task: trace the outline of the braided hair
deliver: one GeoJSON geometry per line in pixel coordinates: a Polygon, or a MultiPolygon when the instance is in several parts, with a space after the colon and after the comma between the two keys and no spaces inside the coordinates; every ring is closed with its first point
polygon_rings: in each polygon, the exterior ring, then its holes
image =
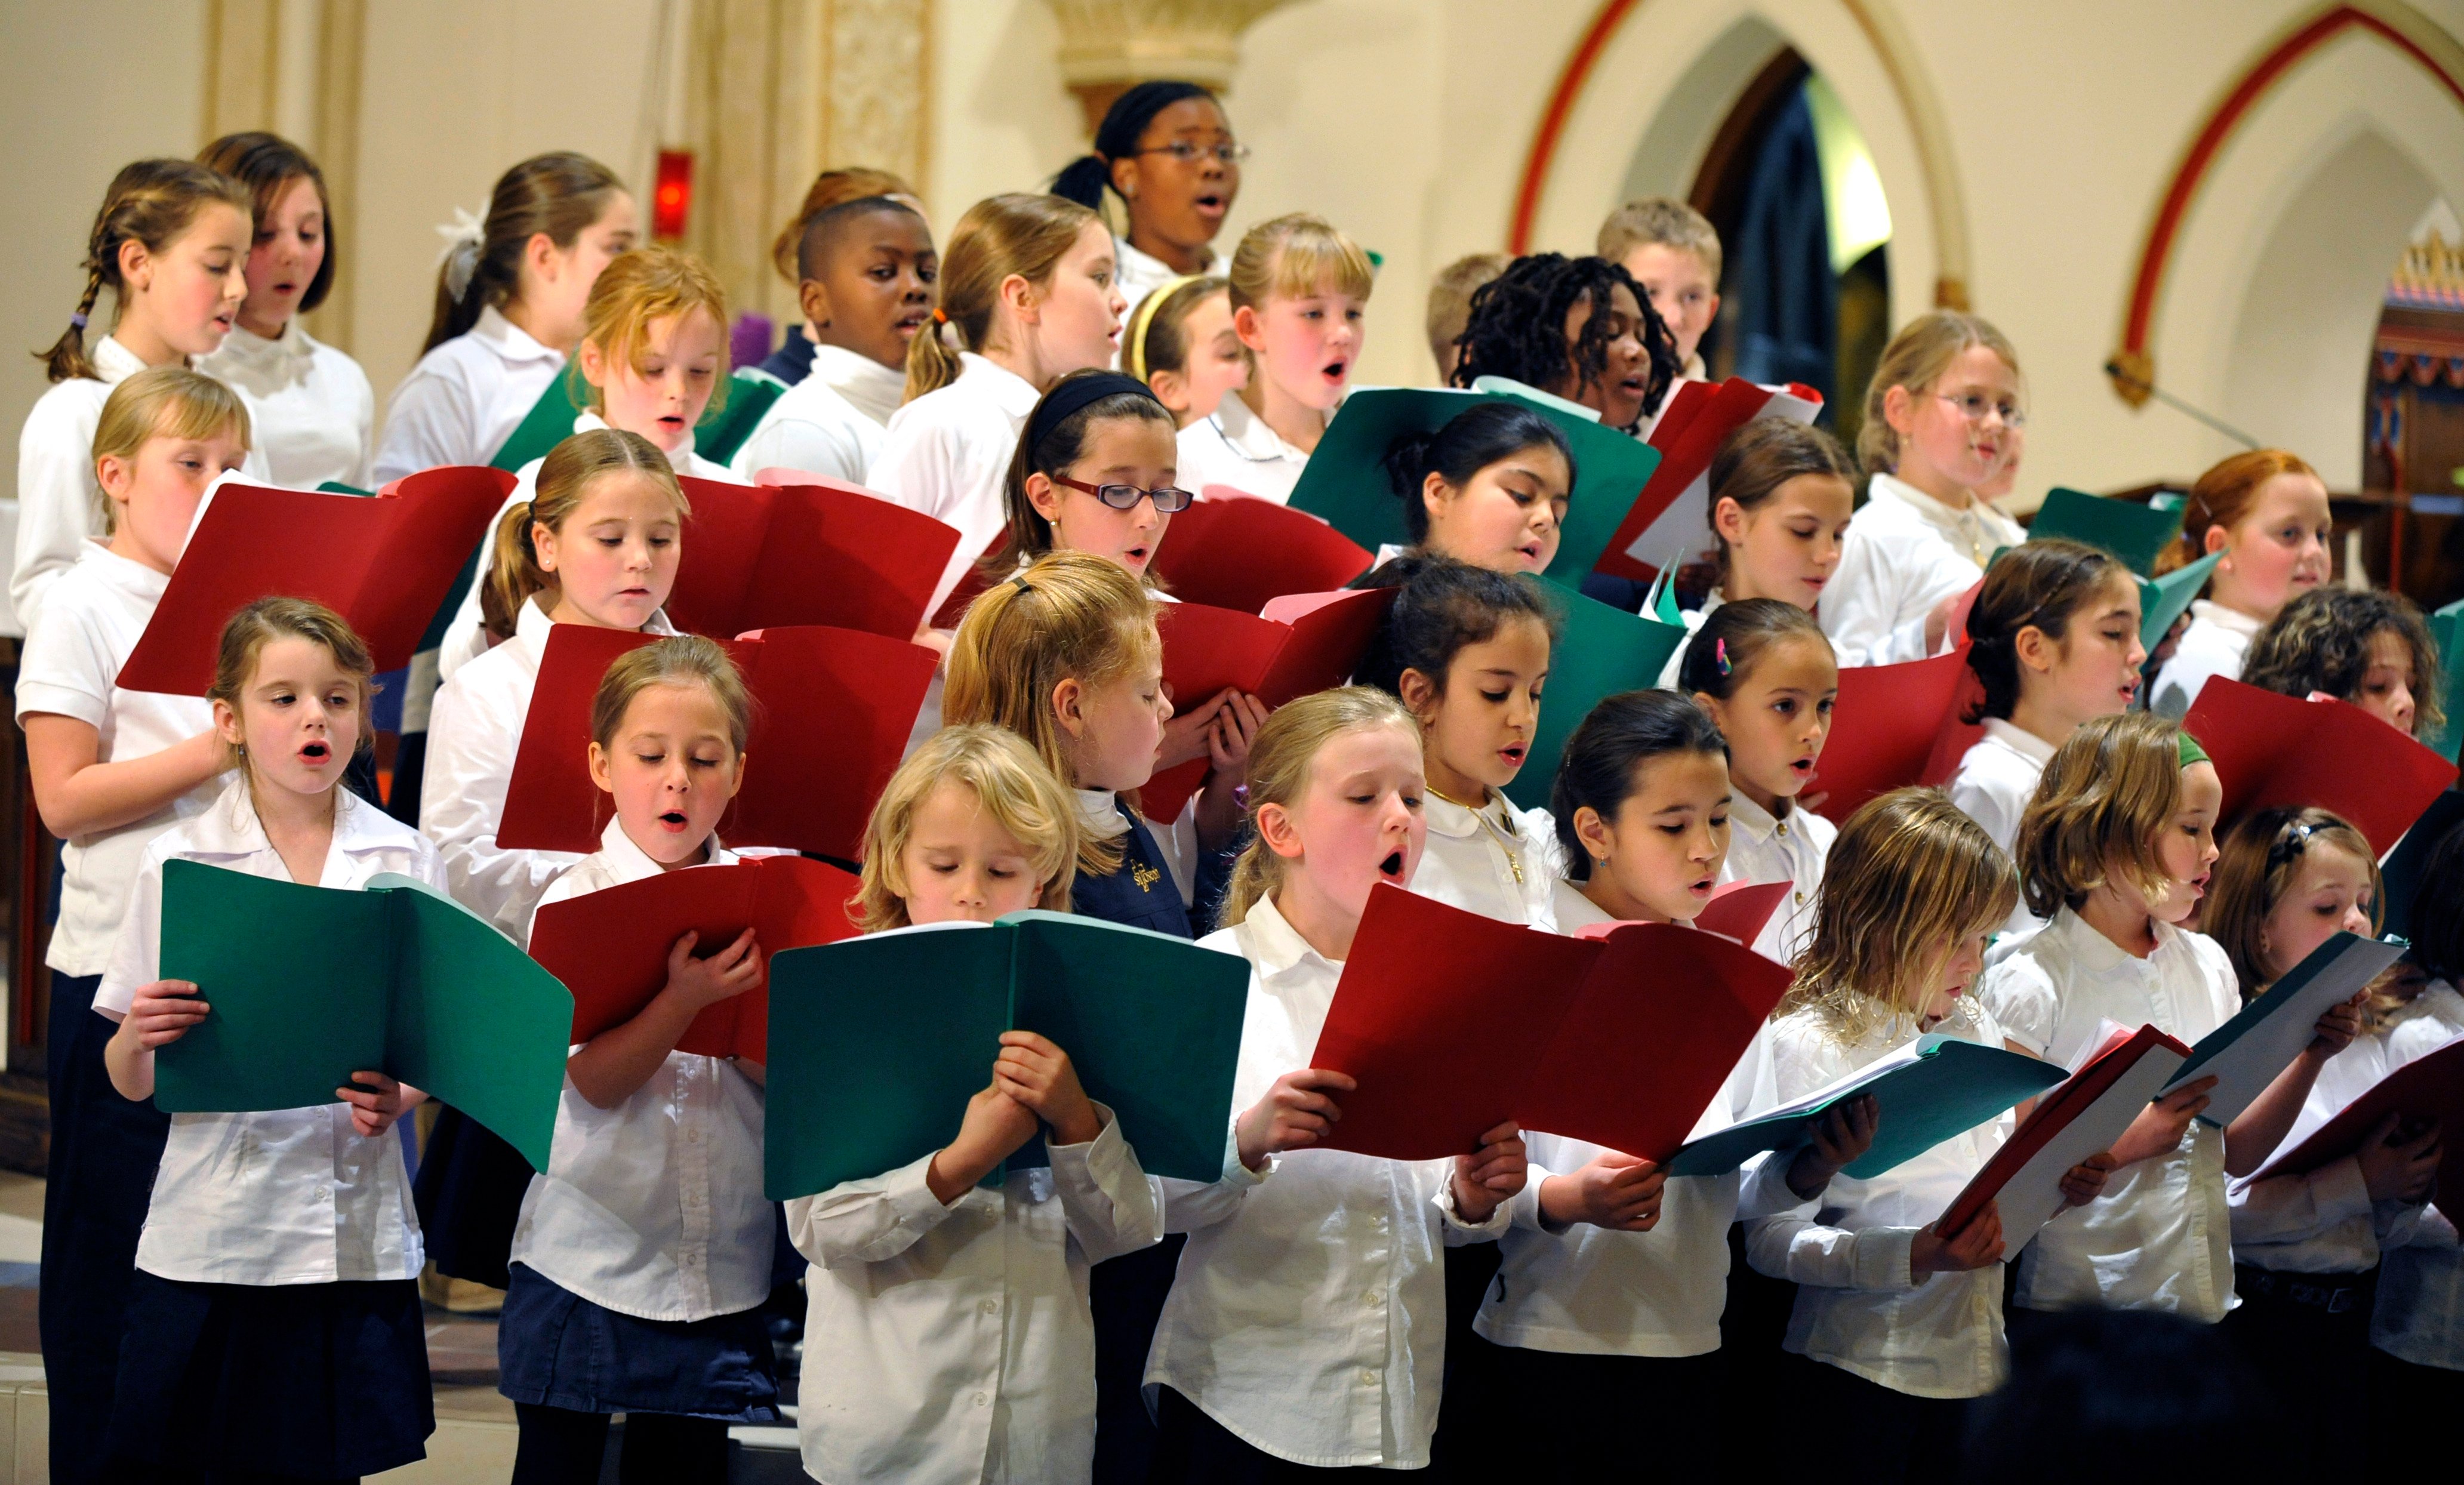
{"type": "Polygon", "coordinates": [[[121,251],[131,240],[159,254],[192,226],[201,210],[218,201],[253,219],[253,199],[249,186],[204,164],[175,159],[150,159],[134,162],[116,174],[91,228],[82,265],[87,281],[65,331],[54,344],[33,354],[45,364],[48,380],[55,382],[97,377],[85,344],[88,322],[103,288],[110,288],[124,308],[127,290],[121,276],[121,251]]]}
{"type": "Polygon", "coordinates": [[[1574,391],[1605,381],[1611,320],[1604,311],[1616,288],[1623,287],[1633,295],[1641,315],[1640,334],[1651,363],[1643,405],[1658,407],[1682,370],[1673,337],[1651,305],[1649,297],[1621,266],[1597,256],[1571,257],[1551,251],[1517,258],[1498,276],[1473,293],[1467,325],[1454,342],[1460,355],[1451,384],[1467,388],[1481,376],[1502,376],[1547,391],[1570,384],[1574,391]],[[1562,329],[1574,304],[1587,299],[1595,309],[1570,344],[1562,329]]]}

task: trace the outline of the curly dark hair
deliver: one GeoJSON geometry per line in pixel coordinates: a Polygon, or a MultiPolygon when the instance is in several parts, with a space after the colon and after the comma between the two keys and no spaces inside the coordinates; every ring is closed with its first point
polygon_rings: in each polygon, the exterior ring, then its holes
{"type": "Polygon", "coordinates": [[[1624,286],[1639,306],[1650,366],[1644,406],[1658,407],[1682,369],[1671,333],[1651,306],[1649,296],[1618,264],[1597,256],[1571,257],[1551,251],[1520,257],[1472,295],[1467,324],[1455,342],[1460,357],[1451,384],[1467,388],[1482,375],[1501,376],[1545,390],[1571,384],[1575,393],[1605,379],[1610,322],[1605,315],[1594,314],[1570,345],[1562,332],[1568,314],[1580,299],[1605,306],[1614,288],[1624,286]]]}
{"type": "Polygon", "coordinates": [[[2348,701],[2356,699],[2369,667],[2370,640],[2382,631],[2394,633],[2409,649],[2413,672],[2410,685],[2415,703],[2414,735],[2434,732],[2445,720],[2438,690],[2443,666],[2418,606],[2402,594],[2321,586],[2290,602],[2253,641],[2241,679],[2248,684],[2289,696],[2305,697],[2316,690],[2348,701]]]}

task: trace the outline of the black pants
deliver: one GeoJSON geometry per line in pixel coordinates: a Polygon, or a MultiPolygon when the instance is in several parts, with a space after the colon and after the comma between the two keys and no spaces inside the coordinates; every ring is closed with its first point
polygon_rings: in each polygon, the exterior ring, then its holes
{"type": "Polygon", "coordinates": [[[1496,1415],[1488,1405],[1490,1379],[1484,1373],[1486,1352],[1472,1324],[1502,1263],[1502,1249],[1493,1241],[1442,1249],[1445,1301],[1445,1346],[1439,1417],[1430,1447],[1432,1479],[1445,1482],[1486,1480],[1485,1456],[1496,1415]]]}
{"type": "Polygon", "coordinates": [[[2374,1302],[2376,1273],[2314,1275],[2277,1272],[2237,1262],[2234,1284],[2240,1303],[2222,1320],[2221,1331],[2265,1381],[2280,1402],[2269,1461],[2290,1478],[2321,1472],[2326,1478],[2343,1474],[2354,1463],[2353,1425],[2367,1412],[2370,1401],[2368,1328],[2374,1302]]]}
{"type": "Polygon", "coordinates": [[[2372,1452],[2365,1462],[2373,1474],[2387,1478],[2409,1455],[2409,1448],[2419,1447],[2418,1435],[2425,1420],[2464,1418],[2464,1371],[2424,1365],[2405,1361],[2372,1347],[2368,1356],[2369,1423],[2358,1435],[2347,1432],[2347,1443],[2367,1439],[2372,1452]]]}
{"type": "Polygon", "coordinates": [[[1494,1344],[1474,1336],[1460,1375],[1478,1382],[1485,1420],[1470,1461],[1486,1473],[1463,1478],[1569,1480],[1629,1473],[1700,1485],[1728,1476],[1743,1440],[1713,1426],[1727,1402],[1727,1370],[1722,1352],[1677,1358],[1563,1353],[1494,1344]],[[1638,1427],[1644,1417],[1663,1421],[1663,1427],[1638,1427]]]}
{"type": "MultiPolygon", "coordinates": [[[[717,1420],[648,1413],[626,1414],[618,1476],[623,1485],[727,1485],[729,1453],[728,1425],[717,1420]]],[[[517,1403],[519,1434],[512,1485],[599,1485],[611,1415],[517,1403]]]]}
{"type": "Polygon", "coordinates": [[[38,1323],[49,1394],[50,1478],[63,1485],[100,1481],[134,1260],[170,1120],[150,1103],[124,1100],[110,1083],[101,1052],[117,1026],[91,1009],[99,977],[53,973],[47,1055],[51,1140],[40,1257],[38,1323]]]}
{"type": "Polygon", "coordinates": [[[1365,1480],[1393,1480],[1399,1472],[1370,1467],[1317,1468],[1285,1461],[1259,1450],[1221,1426],[1177,1391],[1166,1387],[1159,1388],[1157,1434],[1150,1481],[1155,1485],[1272,1485],[1286,1481],[1319,1481],[1350,1476],[1365,1480]]]}
{"type": "Polygon", "coordinates": [[[1962,1478],[1961,1460],[1968,1400],[1921,1398],[1875,1384],[1837,1366],[1793,1356],[1789,1359],[1796,1406],[1789,1430],[1791,1436],[1818,1446],[1826,1457],[1853,1462],[1855,1478],[1866,1485],[1934,1485],[1962,1478]]]}
{"type": "Polygon", "coordinates": [[[1089,1272],[1089,1302],[1095,1341],[1096,1432],[1092,1485],[1141,1485],[1149,1478],[1156,1430],[1143,1399],[1143,1375],[1156,1327],[1175,1277],[1185,1234],[1169,1234],[1157,1245],[1095,1264],[1089,1272]]]}

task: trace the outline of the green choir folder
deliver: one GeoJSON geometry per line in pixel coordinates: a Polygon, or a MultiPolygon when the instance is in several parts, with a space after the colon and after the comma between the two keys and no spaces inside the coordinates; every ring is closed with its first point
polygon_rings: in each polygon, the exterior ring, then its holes
{"type": "Polygon", "coordinates": [[[1174,937],[1067,914],[1027,910],[988,925],[937,925],[783,951],[771,958],[764,1185],[771,1199],[786,1200],[898,1168],[947,1145],[958,1130],[969,1097],[987,1086],[1002,1031],[1023,1028],[1045,1036],[1068,1055],[1089,1096],[1111,1108],[1148,1174],[1202,1182],[1220,1180],[1226,1154],[1232,1087],[1250,972],[1245,961],[1174,937]]]}
{"type": "Polygon", "coordinates": [[[2142,646],[2152,656],[2172,627],[2198,596],[2223,557],[2219,551],[2155,579],[2140,578],[2139,585],[2143,610],[2141,636],[2142,646]]]}
{"type": "Polygon", "coordinates": [[[2054,488],[2029,524],[2029,539],[2069,538],[2104,551],[2123,560],[2133,573],[2144,579],[2152,577],[2156,559],[2166,546],[2180,535],[2184,512],[2179,508],[2160,509],[2128,500],[2101,496],[2067,488],[2054,488]]]}
{"type": "Polygon", "coordinates": [[[1551,665],[1530,751],[1521,770],[1504,792],[1521,808],[1543,808],[1549,805],[1554,775],[1570,734],[1600,701],[1615,694],[1656,687],[1668,660],[1689,635],[1683,623],[1625,611],[1553,583],[1547,583],[1550,598],[1562,616],[1561,631],[1551,651],[1551,665]]]}
{"type": "Polygon", "coordinates": [[[302,885],[175,859],[165,863],[159,974],[195,983],[211,1012],[179,1039],[156,1052],[157,1105],[169,1113],[270,1111],[332,1103],[353,1071],[379,1070],[451,1103],[512,1144],[539,1169],[546,1169],[562,1083],[574,1006],[563,987],[483,920],[411,877],[381,873],[362,891],[302,885]]]}
{"type": "MultiPolygon", "coordinates": [[[[728,462],[786,387],[771,374],[741,366],[732,373],[723,405],[714,403],[694,427],[694,450],[700,457],[722,465],[728,462]]],[[[515,472],[533,460],[539,459],[575,431],[573,423],[586,409],[579,398],[585,393],[578,369],[570,366],[557,375],[491,461],[492,467],[515,472]]]]}
{"type": "Polygon", "coordinates": [[[2446,714],[2439,731],[2421,740],[2451,761],[2456,761],[2464,739],[2464,599],[2431,612],[2427,621],[2440,660],[2439,695],[2446,714]]]}
{"type": "Polygon", "coordinates": [[[1843,1172],[1859,1180],[1875,1177],[1998,1115],[2066,1078],[2062,1066],[2035,1058],[1935,1033],[1797,1102],[1687,1143],[1667,1165],[1670,1175],[1711,1175],[1732,1170],[1762,1150],[1787,1155],[1812,1143],[1814,1126],[1834,1106],[1870,1093],[1880,1108],[1874,1144],[1843,1172]]]}
{"type": "Polygon", "coordinates": [[[1484,402],[1509,402],[1531,407],[1566,433],[1576,466],[1558,552],[1543,576],[1573,587],[1593,569],[1661,461],[1661,451],[1591,417],[1567,411],[1563,400],[1501,391],[1375,387],[1347,397],[1291,492],[1290,506],[1326,520],[1353,541],[1374,553],[1384,545],[1407,545],[1410,539],[1401,502],[1392,488],[1385,467],[1386,452],[1397,438],[1411,432],[1436,432],[1463,411],[1484,402]]]}

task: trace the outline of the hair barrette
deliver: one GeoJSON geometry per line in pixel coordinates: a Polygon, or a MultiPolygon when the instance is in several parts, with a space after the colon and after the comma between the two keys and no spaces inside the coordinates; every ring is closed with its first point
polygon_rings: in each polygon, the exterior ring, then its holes
{"type": "Polygon", "coordinates": [[[81,330],[86,328],[90,319],[87,314],[81,312],[73,315],[70,318],[70,324],[73,329],[81,330]]]}
{"type": "Polygon", "coordinates": [[[932,317],[935,323],[945,325],[949,322],[945,310],[936,306],[932,313],[932,317]]]}
{"type": "Polygon", "coordinates": [[[1010,580],[1021,593],[1031,593],[1035,591],[1024,575],[1021,574],[1015,577],[1010,580]]]}
{"type": "Polygon", "coordinates": [[[1725,639],[1717,639],[1715,643],[1715,660],[1719,673],[1725,678],[1732,674],[1733,667],[1727,652],[1725,639]]]}

